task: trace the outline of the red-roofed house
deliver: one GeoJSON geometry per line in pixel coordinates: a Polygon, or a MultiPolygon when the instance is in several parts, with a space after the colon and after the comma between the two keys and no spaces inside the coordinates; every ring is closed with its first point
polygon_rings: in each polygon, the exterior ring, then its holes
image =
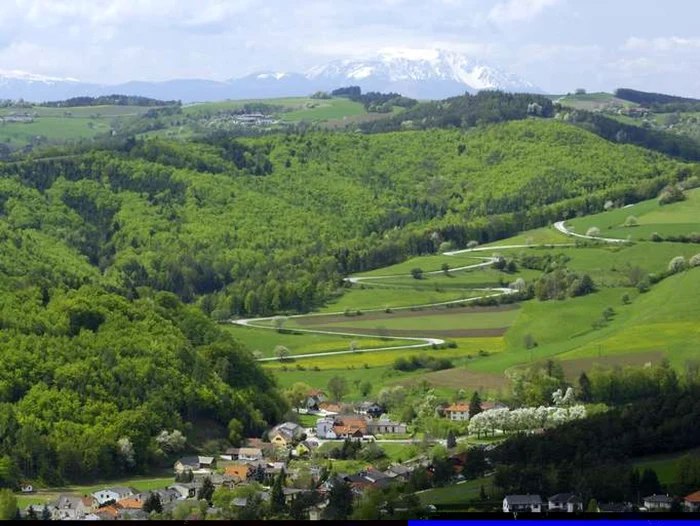
{"type": "Polygon", "coordinates": [[[462,403],[457,403],[449,406],[444,410],[446,417],[450,420],[457,421],[461,421],[468,420],[469,416],[469,405],[462,403]]]}
{"type": "Polygon", "coordinates": [[[115,520],[119,517],[119,512],[118,508],[114,505],[110,505],[98,509],[93,512],[93,514],[99,516],[103,520],[115,520]]]}
{"type": "MultiPolygon", "coordinates": [[[[458,402],[451,405],[444,409],[444,412],[447,419],[455,421],[465,421],[469,419],[469,404],[465,402],[458,402]]],[[[487,411],[493,409],[506,408],[507,406],[501,402],[493,401],[485,401],[481,403],[482,411],[487,411]]]]}
{"type": "Polygon", "coordinates": [[[700,512],[700,490],[688,495],[684,499],[684,504],[687,511],[692,512],[700,512]]]}

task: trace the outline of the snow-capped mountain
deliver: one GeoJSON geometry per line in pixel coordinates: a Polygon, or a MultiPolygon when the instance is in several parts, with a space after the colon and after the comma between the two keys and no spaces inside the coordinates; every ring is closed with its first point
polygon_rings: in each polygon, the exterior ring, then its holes
{"type": "Polygon", "coordinates": [[[540,91],[533,84],[514,75],[463,54],[451,51],[439,50],[395,50],[364,60],[349,59],[333,61],[327,64],[311,68],[306,74],[307,79],[340,85],[355,84],[367,89],[383,91],[398,91],[405,95],[421,98],[437,98],[488,89],[497,89],[507,91],[540,91]],[[395,87],[403,87],[401,91],[395,87]]]}
{"type": "Polygon", "coordinates": [[[406,96],[422,99],[438,99],[486,89],[495,89],[517,92],[541,92],[533,84],[510,73],[463,54],[441,50],[389,50],[368,59],[343,59],[316,66],[303,73],[264,71],[222,82],[203,79],[179,79],[162,82],[145,82],[135,81],[117,85],[104,85],[84,83],[72,78],[58,78],[17,71],[0,71],[0,99],[23,99],[29,101],[59,100],[79,96],[96,96],[113,94],[138,95],[165,100],[180,100],[187,102],[250,98],[266,98],[307,95],[319,90],[330,90],[351,85],[358,85],[365,91],[397,92],[406,96]]]}
{"type": "Polygon", "coordinates": [[[22,99],[30,101],[55,100],[72,96],[82,89],[78,80],[71,78],[63,78],[46,76],[17,70],[0,70],[0,99],[22,99]]]}

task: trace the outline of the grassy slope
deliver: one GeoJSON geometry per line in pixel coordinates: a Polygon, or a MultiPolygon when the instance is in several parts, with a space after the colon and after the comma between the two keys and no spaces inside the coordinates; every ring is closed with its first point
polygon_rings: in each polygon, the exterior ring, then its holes
{"type": "Polygon", "coordinates": [[[622,208],[570,221],[568,224],[574,227],[576,232],[584,233],[591,227],[598,227],[604,236],[624,238],[631,236],[633,240],[648,240],[653,231],[663,235],[676,234],[688,234],[694,232],[700,232],[700,188],[686,192],[687,199],[681,202],[660,206],[656,200],[647,201],[636,204],[628,208],[622,208]],[[623,227],[624,223],[629,216],[633,216],[637,218],[639,226],[633,227],[623,227]]]}
{"type": "Polygon", "coordinates": [[[427,334],[432,330],[475,329],[487,329],[508,327],[513,323],[519,314],[519,310],[496,312],[481,312],[470,309],[460,309],[453,314],[439,314],[431,315],[431,311],[426,311],[424,316],[417,317],[411,316],[402,318],[400,315],[388,314],[381,320],[370,320],[366,321],[361,318],[350,318],[345,322],[324,324],[324,327],[342,328],[344,326],[363,328],[375,328],[380,326],[390,330],[394,329],[425,330],[427,334]]]}
{"type": "Polygon", "coordinates": [[[570,94],[558,99],[559,103],[565,106],[590,111],[599,110],[613,103],[620,106],[629,107],[635,107],[639,106],[638,104],[623,100],[616,97],[612,94],[603,92],[579,94],[570,94]]]}
{"type": "Polygon", "coordinates": [[[458,291],[412,290],[409,294],[403,289],[394,289],[362,284],[349,290],[335,300],[330,302],[318,311],[330,313],[344,312],[346,308],[354,310],[360,310],[403,307],[418,304],[427,304],[445,302],[462,299],[472,294],[458,291]]]}
{"type": "MultiPolygon", "coordinates": [[[[281,345],[287,347],[292,355],[344,351],[348,351],[350,343],[356,338],[317,334],[297,333],[285,332],[281,333],[271,330],[257,329],[231,325],[223,325],[226,329],[231,331],[235,337],[245,343],[247,347],[253,351],[260,351],[265,357],[272,357],[276,346],[281,345]]],[[[386,341],[379,338],[357,338],[358,349],[382,348],[417,343],[410,341],[392,340],[386,341]]]]}

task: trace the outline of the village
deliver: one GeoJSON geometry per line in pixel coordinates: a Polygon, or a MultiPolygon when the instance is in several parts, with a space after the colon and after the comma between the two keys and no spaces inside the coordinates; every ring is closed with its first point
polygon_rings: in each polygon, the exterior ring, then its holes
{"type": "MultiPolygon", "coordinates": [[[[211,501],[211,492],[219,489],[234,490],[246,487],[253,489],[263,502],[271,499],[270,488],[281,475],[287,483],[283,490],[287,504],[300,495],[313,493],[318,496],[307,512],[310,520],[318,520],[327,503],[327,494],[336,481],[349,483],[355,497],[360,498],[368,488],[386,488],[394,484],[405,483],[415,470],[430,470],[431,460],[427,454],[378,469],[370,463],[353,473],[333,473],[333,452],[322,457],[316,453],[325,444],[336,445],[341,449],[352,443],[359,447],[383,442],[409,445],[419,441],[409,438],[407,425],[387,418],[381,405],[374,402],[364,402],[353,406],[330,403],[324,391],[314,389],[296,412],[317,421],[315,426],[306,428],[296,422],[285,422],[270,429],[264,438],[248,438],[244,446],[227,449],[217,456],[192,455],[178,458],[173,465],[174,483],[150,491],[140,492],[129,487],[112,486],[84,495],[62,495],[47,507],[27,507],[22,515],[50,515],[52,520],[136,520],[148,518],[155,498],[158,502],[155,509],[165,513],[181,510],[196,510],[189,518],[220,516],[222,510],[212,505],[200,510],[201,499],[211,501]]],[[[231,505],[244,509],[252,495],[234,498],[231,505]]],[[[463,453],[452,458],[457,475],[464,458],[463,453]]],[[[30,486],[22,489],[26,493],[33,491],[30,486]]]]}
{"type": "MultiPolygon", "coordinates": [[[[281,497],[288,508],[301,506],[303,517],[312,520],[321,520],[335,484],[347,485],[356,504],[371,490],[407,489],[419,494],[415,481],[422,480],[430,488],[431,482],[457,487],[474,478],[492,475],[487,455],[496,445],[482,444],[466,448],[457,446],[454,436],[445,440],[418,440],[406,424],[391,420],[380,404],[370,401],[353,404],[331,403],[323,391],[314,388],[295,411],[306,424],[315,420],[315,425],[307,427],[297,422],[284,422],[268,430],[262,438],[248,438],[241,447],[228,448],[217,455],[188,455],[177,458],[172,466],[173,482],[144,492],[127,486],[108,486],[88,494],[61,494],[57,500],[45,506],[29,506],[20,513],[25,518],[41,518],[55,520],[146,520],[155,512],[157,518],[200,519],[231,518],[231,508],[239,510],[238,518],[256,516],[253,508],[281,497]],[[381,453],[381,444],[422,445],[421,453],[411,458],[388,461],[381,453]],[[337,469],[338,464],[349,458],[357,459],[356,469],[337,469]],[[218,506],[220,493],[229,495],[227,511],[218,506]],[[440,447],[446,454],[441,459],[430,452],[431,447],[440,447]]],[[[539,495],[504,495],[502,501],[502,513],[621,513],[631,511],[670,511],[677,500],[668,495],[650,495],[642,499],[643,507],[634,508],[628,503],[586,503],[582,497],[573,493],[560,493],[544,499],[539,495]]],[[[454,422],[467,422],[471,419],[469,403],[456,402],[441,408],[442,418],[454,422]]],[[[496,401],[480,402],[482,416],[508,411],[507,405],[496,401]]],[[[700,490],[683,498],[682,505],[686,511],[700,511],[700,490]]],[[[438,510],[428,503],[419,511],[427,517],[438,510]]],[[[23,485],[22,493],[33,493],[32,485],[23,485]]]]}
{"type": "MultiPolygon", "coordinates": [[[[345,485],[357,504],[372,490],[396,490],[417,495],[432,487],[459,487],[469,481],[494,474],[487,455],[498,442],[459,445],[453,434],[447,440],[420,438],[407,424],[392,420],[379,403],[372,401],[349,404],[333,403],[321,389],[311,389],[295,410],[295,422],[288,421],[272,427],[261,438],[251,437],[238,447],[228,448],[215,455],[192,454],[178,457],[172,465],[173,482],[145,491],[121,485],[108,486],[86,494],[63,494],[46,506],[29,506],[21,512],[22,517],[58,520],[141,520],[154,517],[186,519],[231,518],[233,508],[235,518],[256,517],[254,508],[282,499],[288,510],[295,506],[306,519],[321,520],[335,485],[345,485]],[[409,458],[387,458],[381,448],[389,445],[419,453],[409,458]],[[226,511],[218,504],[227,501],[226,511]],[[437,456],[435,447],[444,452],[437,456]]],[[[623,502],[611,503],[587,502],[576,493],[561,493],[545,498],[539,495],[503,495],[502,506],[490,499],[491,511],[502,508],[502,513],[620,513],[632,511],[669,511],[680,502],[669,495],[654,494],[642,497],[642,507],[623,502]]],[[[439,413],[444,420],[465,426],[482,420],[491,421],[511,411],[502,402],[477,400],[476,404],[458,401],[441,407],[439,413]]],[[[700,511],[699,491],[680,499],[685,511],[700,511]]],[[[418,512],[428,516],[438,510],[435,506],[426,503],[418,512]]],[[[22,486],[22,493],[33,493],[31,483],[22,486]]],[[[555,398],[565,400],[567,396],[555,392],[555,398]]],[[[487,498],[481,485],[481,500],[487,498]]]]}

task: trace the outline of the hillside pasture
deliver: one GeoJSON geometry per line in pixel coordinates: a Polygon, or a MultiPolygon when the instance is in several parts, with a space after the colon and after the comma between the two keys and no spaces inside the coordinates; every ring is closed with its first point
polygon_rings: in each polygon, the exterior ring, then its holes
{"type": "Polygon", "coordinates": [[[686,192],[686,200],[662,206],[655,200],[644,201],[625,208],[619,208],[598,214],[569,221],[567,224],[574,227],[576,232],[585,233],[590,227],[599,227],[602,236],[625,239],[629,236],[634,240],[649,240],[652,233],[657,232],[663,236],[685,234],[700,232],[700,189],[694,189],[686,192]],[[634,216],[637,220],[639,226],[629,227],[624,227],[626,221],[629,216],[634,216]]]}

